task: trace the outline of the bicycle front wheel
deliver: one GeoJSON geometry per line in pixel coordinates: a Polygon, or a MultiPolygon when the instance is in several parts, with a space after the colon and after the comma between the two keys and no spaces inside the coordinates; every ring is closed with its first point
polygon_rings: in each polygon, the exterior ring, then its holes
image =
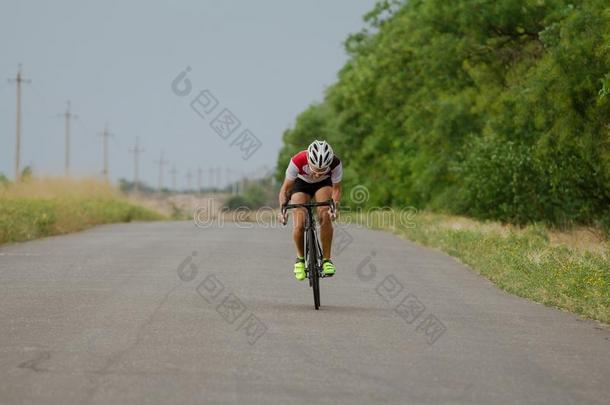
{"type": "Polygon", "coordinates": [[[320,306],[319,276],[317,265],[318,261],[318,252],[316,248],[316,244],[315,233],[314,229],[309,229],[308,237],[307,240],[308,244],[307,248],[309,257],[307,261],[308,265],[308,271],[310,279],[314,297],[314,307],[317,311],[320,306]]]}

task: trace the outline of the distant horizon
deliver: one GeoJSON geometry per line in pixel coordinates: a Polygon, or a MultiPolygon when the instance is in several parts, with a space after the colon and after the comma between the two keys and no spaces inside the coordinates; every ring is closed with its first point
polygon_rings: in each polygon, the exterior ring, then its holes
{"type": "MultiPolygon", "coordinates": [[[[116,1],[88,4],[68,0],[52,3],[9,1],[0,20],[0,42],[5,51],[0,66],[0,126],[0,172],[12,180],[15,151],[15,84],[6,81],[14,77],[21,62],[23,76],[32,81],[22,87],[22,140],[21,167],[31,166],[35,174],[43,176],[64,176],[64,114],[68,100],[77,119],[71,121],[71,174],[75,177],[102,177],[102,139],[98,136],[107,124],[114,137],[109,140],[109,177],[115,184],[120,177],[133,182],[133,155],[129,153],[137,135],[144,151],[140,156],[140,181],[154,188],[158,184],[158,167],[154,164],[163,149],[167,161],[164,185],[170,186],[169,167],[176,164],[178,189],[186,188],[186,172],[222,167],[221,186],[244,175],[271,170],[275,165],[283,131],[292,126],[297,115],[310,104],[321,100],[326,87],[332,84],[347,58],[342,44],[348,35],[363,28],[362,16],[374,7],[375,1],[306,2],[270,0],[261,3],[209,0],[205,2],[186,1],[176,5],[138,1],[126,4],[116,1]],[[192,89],[188,96],[177,96],[171,84],[187,67],[192,89]],[[195,110],[194,99],[206,89],[218,104],[209,114],[195,110]],[[252,144],[253,139],[261,144],[255,151],[252,144]],[[231,119],[240,126],[226,125],[231,119]]],[[[209,174],[204,176],[204,185],[209,185],[209,174]]]]}

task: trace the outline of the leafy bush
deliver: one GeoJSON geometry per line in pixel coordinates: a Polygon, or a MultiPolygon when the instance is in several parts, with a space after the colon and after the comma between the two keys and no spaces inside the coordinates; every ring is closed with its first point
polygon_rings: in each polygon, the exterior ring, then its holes
{"type": "Polygon", "coordinates": [[[263,186],[258,184],[252,184],[244,191],[243,195],[236,195],[229,198],[225,204],[226,207],[232,210],[245,207],[252,209],[256,209],[262,207],[267,201],[267,193],[263,186]]]}
{"type": "Polygon", "coordinates": [[[239,195],[235,195],[230,197],[225,204],[228,209],[233,210],[244,207],[249,207],[247,201],[244,197],[239,195]]]}

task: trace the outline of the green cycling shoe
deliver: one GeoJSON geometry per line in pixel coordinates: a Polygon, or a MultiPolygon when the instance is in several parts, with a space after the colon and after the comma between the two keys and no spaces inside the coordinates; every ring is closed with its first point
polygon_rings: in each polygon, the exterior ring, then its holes
{"type": "Polygon", "coordinates": [[[327,276],[332,276],[334,275],[336,270],[335,266],[331,260],[329,259],[324,259],[323,262],[323,273],[327,276]]]}
{"type": "Polygon", "coordinates": [[[294,270],[295,278],[300,281],[304,280],[306,276],[305,269],[305,263],[304,258],[300,257],[297,257],[294,267],[294,270]]]}

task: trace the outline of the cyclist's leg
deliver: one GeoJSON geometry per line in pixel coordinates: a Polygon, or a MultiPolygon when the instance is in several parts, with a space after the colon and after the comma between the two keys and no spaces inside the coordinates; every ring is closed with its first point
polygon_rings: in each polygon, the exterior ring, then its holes
{"type": "MultiPolygon", "coordinates": [[[[304,256],[304,235],[306,216],[306,212],[304,208],[293,209],[293,220],[294,224],[293,233],[293,237],[297,251],[297,258],[294,267],[294,274],[297,280],[301,281],[306,278],[304,256]]],[[[308,202],[310,198],[309,195],[303,192],[294,192],[291,197],[291,203],[304,203],[308,202]]]]}
{"type": "MultiPolygon", "coordinates": [[[[304,257],[304,234],[306,218],[306,212],[304,208],[293,209],[293,221],[294,225],[293,232],[293,238],[297,251],[297,257],[304,257]]],[[[294,204],[298,204],[307,203],[310,199],[309,194],[302,192],[296,192],[292,194],[290,202],[294,204]]]]}
{"type": "MultiPolygon", "coordinates": [[[[330,215],[330,207],[326,206],[317,208],[320,225],[320,235],[324,259],[331,259],[331,251],[333,231],[332,221],[330,215]]],[[[326,201],[332,197],[332,186],[324,186],[317,190],[315,194],[315,200],[318,202],[326,201]]]]}

